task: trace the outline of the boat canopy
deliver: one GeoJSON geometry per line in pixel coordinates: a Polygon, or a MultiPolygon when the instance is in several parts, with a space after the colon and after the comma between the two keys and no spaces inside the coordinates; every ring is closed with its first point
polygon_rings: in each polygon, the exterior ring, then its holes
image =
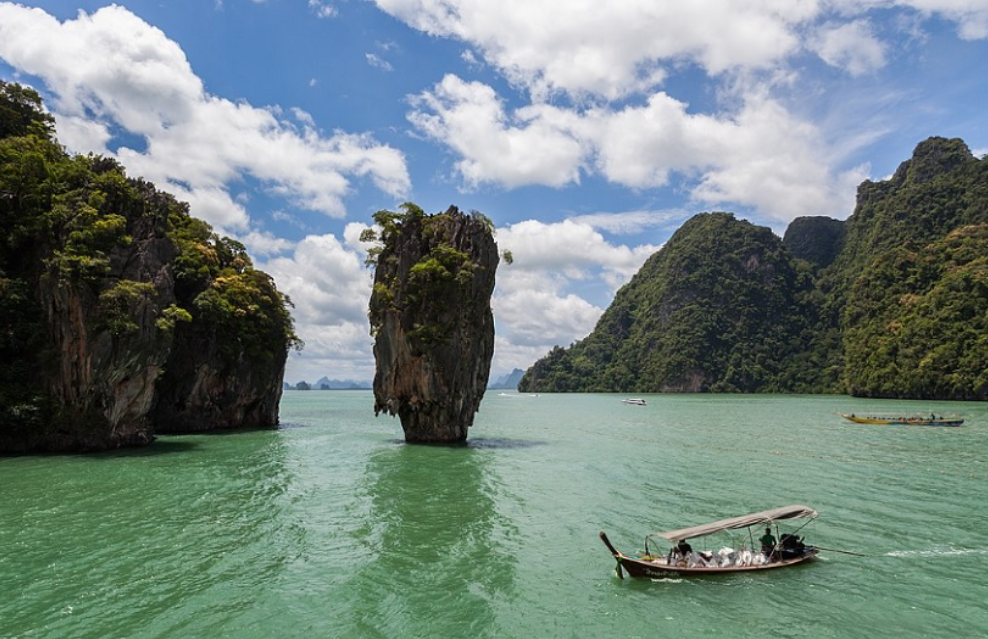
{"type": "Polygon", "coordinates": [[[665,532],[652,533],[650,536],[660,537],[672,541],[676,541],[704,536],[726,530],[746,528],[779,520],[816,517],[818,513],[814,510],[806,506],[797,504],[722,520],[702,525],[665,532]]]}

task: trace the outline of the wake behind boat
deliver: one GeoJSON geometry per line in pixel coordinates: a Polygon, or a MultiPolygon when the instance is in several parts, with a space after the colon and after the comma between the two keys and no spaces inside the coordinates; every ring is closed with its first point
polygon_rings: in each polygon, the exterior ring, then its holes
{"type": "Polygon", "coordinates": [[[931,414],[929,416],[917,415],[907,417],[901,416],[883,416],[879,415],[865,416],[858,416],[854,414],[839,413],[840,416],[849,421],[860,424],[899,425],[947,427],[956,427],[965,423],[963,418],[931,414]]]}
{"type": "Polygon", "coordinates": [[[817,511],[802,505],[791,505],[682,529],[645,535],[645,552],[636,555],[623,553],[615,549],[604,532],[600,532],[600,537],[617,562],[617,575],[623,579],[622,569],[632,577],[657,578],[672,575],[702,575],[772,569],[791,566],[810,560],[818,554],[819,549],[806,544],[794,533],[810,522],[804,523],[791,533],[779,535],[778,521],[796,519],[814,519],[817,515],[817,511]],[[694,551],[687,540],[735,530],[743,531],[737,547],[724,547],[715,552],[694,551]],[[676,544],[665,554],[653,554],[648,546],[651,539],[654,543],[657,537],[676,544]],[[752,528],[763,525],[769,529],[758,541],[761,549],[755,550],[756,540],[752,528]],[[778,539],[770,532],[774,523],[778,539]]]}

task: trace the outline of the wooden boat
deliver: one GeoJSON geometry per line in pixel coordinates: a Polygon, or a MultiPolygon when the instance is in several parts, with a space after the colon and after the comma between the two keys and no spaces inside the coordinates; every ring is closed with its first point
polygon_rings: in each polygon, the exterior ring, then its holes
{"type": "Polygon", "coordinates": [[[898,425],[923,426],[948,427],[957,427],[964,423],[964,418],[929,415],[929,417],[921,416],[899,417],[887,416],[858,416],[854,414],[839,413],[841,417],[854,423],[863,424],[898,425]]]}
{"type": "Polygon", "coordinates": [[[631,405],[645,406],[647,402],[643,399],[639,398],[629,398],[622,400],[623,403],[631,405]]]}
{"type": "Polygon", "coordinates": [[[818,515],[813,509],[797,504],[677,530],[646,535],[644,552],[636,555],[625,554],[615,549],[604,532],[600,532],[600,537],[617,562],[617,575],[622,578],[625,570],[630,577],[647,578],[659,578],[672,575],[705,575],[774,569],[792,566],[808,561],[818,554],[819,548],[805,545],[794,533],[780,535],[778,544],[767,552],[753,550],[755,542],[751,529],[756,526],[771,527],[774,523],[778,535],[778,521],[806,518],[811,520],[818,515]],[[724,548],[717,553],[689,552],[684,556],[674,548],[665,554],[653,554],[649,548],[649,541],[658,538],[671,542],[679,542],[733,530],[745,530],[740,549],[724,548]]]}

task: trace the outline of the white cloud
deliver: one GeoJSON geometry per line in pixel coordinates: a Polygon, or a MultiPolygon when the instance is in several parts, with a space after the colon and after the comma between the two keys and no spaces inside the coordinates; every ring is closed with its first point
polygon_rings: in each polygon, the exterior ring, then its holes
{"type": "Polygon", "coordinates": [[[402,153],[365,135],[337,132],[330,138],[322,136],[301,110],[293,111],[303,129],[281,118],[279,108],[261,108],[208,95],[180,48],[163,33],[120,6],[113,5],[61,23],[43,11],[0,2],[0,56],[17,69],[42,78],[55,97],[52,110],[68,138],[62,141],[73,151],[106,153],[108,125],[115,125],[145,141],[146,149],[119,148],[116,154],[132,175],[141,175],[189,201],[194,214],[227,231],[245,230],[250,222],[246,211],[229,198],[229,185],[249,176],[298,206],[336,216],[345,215],[344,199],[351,190],[350,177],[369,177],[376,187],[396,197],[408,192],[410,181],[402,153]]]}
{"type": "Polygon", "coordinates": [[[418,29],[434,35],[456,38],[471,44],[507,77],[539,97],[560,91],[574,96],[591,95],[614,99],[651,88],[665,76],[661,65],[689,58],[714,75],[736,68],[768,68],[800,48],[795,28],[816,15],[820,3],[806,0],[752,0],[741,4],[732,0],[694,0],[688,3],[656,2],[652,0],[624,0],[605,4],[595,0],[504,0],[484,3],[465,0],[373,0],[380,8],[418,29]]]}
{"type": "MultiPolygon", "coordinates": [[[[611,182],[637,189],[665,187],[676,172],[690,187],[693,198],[704,205],[737,204],[753,208],[773,219],[787,221],[799,215],[839,215],[848,204],[847,174],[833,174],[827,147],[816,126],[791,115],[780,103],[755,92],[737,96],[738,110],[715,115],[688,113],[687,105],[663,93],[653,94],[644,105],[616,109],[600,106],[581,111],[546,105],[530,105],[509,114],[490,86],[448,75],[431,91],[418,96],[409,119],[424,133],[447,146],[461,157],[455,166],[468,187],[491,182],[510,188],[530,183],[558,187],[579,182],[581,171],[595,171],[611,182]]],[[[865,177],[852,171],[852,178],[865,177]]]]}
{"type": "Polygon", "coordinates": [[[252,231],[246,235],[238,238],[247,248],[249,254],[253,256],[269,256],[281,254],[293,248],[296,244],[290,241],[276,236],[269,232],[256,231],[252,231]]]}
{"type": "Polygon", "coordinates": [[[514,368],[526,368],[556,345],[566,346],[588,335],[604,310],[575,292],[579,285],[604,289],[603,297],[608,299],[639,270],[644,261],[659,248],[651,245],[631,247],[609,243],[588,224],[569,220],[548,224],[533,219],[497,229],[496,239],[499,250],[511,251],[515,263],[499,265],[495,294],[492,301],[495,317],[497,340],[492,371],[509,371],[514,368]]]}
{"type": "Polygon", "coordinates": [[[273,277],[279,289],[291,298],[295,306],[293,313],[297,333],[305,343],[304,351],[291,356],[288,369],[289,380],[293,383],[302,379],[312,382],[323,376],[369,381],[373,376],[374,362],[367,315],[373,275],[363,264],[364,256],[360,247],[352,243],[364,226],[348,223],[343,244],[335,235],[309,235],[296,245],[291,255],[275,258],[257,265],[273,277]]]}
{"type": "Polygon", "coordinates": [[[874,35],[870,24],[864,19],[845,24],[827,24],[820,28],[817,35],[810,43],[811,48],[828,64],[835,67],[843,68],[854,77],[878,70],[886,64],[885,47],[874,35]]]}
{"type": "Polygon", "coordinates": [[[388,61],[373,53],[366,53],[365,57],[369,65],[384,71],[389,72],[393,72],[393,67],[388,61]]]}
{"type": "Polygon", "coordinates": [[[958,33],[962,39],[972,40],[988,38],[988,4],[982,0],[898,0],[895,4],[913,8],[927,15],[940,15],[949,20],[956,22],[958,26],[958,33]]]}
{"type": "Polygon", "coordinates": [[[310,9],[314,12],[317,17],[322,18],[329,18],[337,14],[335,7],[328,3],[317,0],[309,0],[308,5],[310,9]]]}
{"type": "MultiPolygon", "coordinates": [[[[531,220],[497,230],[496,239],[499,249],[513,251],[514,265],[500,264],[493,300],[497,337],[492,371],[509,371],[514,367],[526,368],[556,345],[566,346],[590,333],[603,310],[576,292],[576,284],[591,284],[607,290],[607,298],[629,279],[658,247],[645,245],[633,248],[611,244],[586,224],[567,221],[551,224],[531,220]]],[[[358,240],[366,225],[350,222],[339,239],[332,235],[310,235],[293,247],[292,254],[274,258],[257,265],[273,276],[280,290],[293,299],[296,330],[306,345],[304,351],[289,358],[288,381],[314,380],[322,376],[370,381],[374,374],[373,343],[366,317],[374,273],[363,265],[367,247],[358,240]]]]}
{"type": "Polygon", "coordinates": [[[467,43],[512,82],[527,89],[537,102],[558,91],[574,97],[592,96],[610,100],[653,91],[671,69],[685,63],[698,65],[709,77],[738,72],[773,70],[804,50],[803,39],[819,21],[838,17],[850,21],[845,29],[834,23],[819,51],[849,69],[872,68],[882,61],[882,46],[858,19],[873,11],[886,11],[893,7],[907,8],[956,22],[960,36],[967,39],[988,38],[988,5],[982,0],[728,0],[695,0],[679,3],[638,0],[604,3],[594,0],[502,0],[495,3],[470,0],[373,0],[381,9],[425,33],[457,39],[467,43]],[[865,48],[857,52],[847,48],[852,40],[865,48]]]}
{"type": "Polygon", "coordinates": [[[424,92],[412,100],[414,109],[408,119],[428,136],[449,146],[463,158],[456,163],[457,170],[468,185],[472,187],[485,183],[499,183],[509,188],[530,184],[544,184],[556,187],[579,182],[579,167],[584,151],[577,140],[556,122],[552,122],[552,109],[543,110],[538,107],[516,111],[510,118],[491,87],[478,82],[466,82],[453,75],[448,75],[430,92],[424,92]]]}

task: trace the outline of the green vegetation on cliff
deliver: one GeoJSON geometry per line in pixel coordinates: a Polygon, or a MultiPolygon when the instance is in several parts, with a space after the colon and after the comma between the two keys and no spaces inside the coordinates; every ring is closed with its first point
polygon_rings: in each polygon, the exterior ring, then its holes
{"type": "MultiPolygon", "coordinates": [[[[491,221],[480,213],[464,214],[453,205],[442,214],[426,215],[417,205],[405,203],[400,214],[381,210],[374,218],[381,229],[381,248],[370,256],[375,266],[374,286],[369,306],[369,319],[373,335],[376,370],[374,382],[375,413],[398,414],[408,443],[463,443],[487,386],[494,347],[494,321],[490,303],[499,259],[491,221]]],[[[376,232],[368,231],[362,237],[365,241],[376,240],[376,232]]]]}
{"type": "Polygon", "coordinates": [[[566,349],[556,347],[524,374],[521,391],[625,391],[848,392],[863,396],[914,398],[988,399],[988,160],[975,158],[961,139],[931,138],[921,143],[888,181],[860,185],[855,213],[845,222],[824,218],[795,218],[782,243],[769,232],[736,220],[728,214],[700,214],[685,224],[616,296],[591,335],[566,349]]]}
{"type": "Polygon", "coordinates": [[[800,364],[810,315],[803,300],[811,285],[808,272],[802,270],[772,231],[738,220],[726,212],[696,215],[678,230],[663,249],[652,256],[630,282],[619,291],[592,334],[567,350],[557,349],[532,367],[523,378],[520,388],[527,391],[614,392],[707,391],[730,392],[773,392],[787,389],[800,364]]]}
{"type": "Polygon", "coordinates": [[[961,139],[931,138],[918,145],[912,158],[901,165],[891,180],[880,183],[865,182],[859,189],[857,210],[847,223],[847,241],[832,270],[824,275],[820,283],[828,293],[829,312],[825,316],[838,319],[843,363],[842,390],[865,396],[966,399],[988,399],[988,242],[988,161],[975,158],[961,139]]]}
{"type": "Polygon", "coordinates": [[[147,375],[151,385],[168,377],[157,372],[185,330],[208,334],[230,361],[246,357],[274,370],[283,369],[287,349],[298,342],[284,296],[277,291],[270,277],[254,268],[242,244],[215,234],[208,224],[189,216],[188,206],[143,180],[130,178],[115,160],[99,156],[69,156],[54,138],[54,119],[44,111],[40,96],[31,89],[0,81],[0,450],[113,446],[129,442],[109,440],[132,427],[134,434],[129,443],[149,440],[147,409],[155,403],[148,397],[135,397],[134,375],[147,375]],[[105,430],[106,442],[93,432],[78,438],[74,432],[81,413],[93,431],[105,430]],[[121,407],[120,401],[144,408],[121,407]],[[78,352],[64,352],[69,345],[78,352]]]}

